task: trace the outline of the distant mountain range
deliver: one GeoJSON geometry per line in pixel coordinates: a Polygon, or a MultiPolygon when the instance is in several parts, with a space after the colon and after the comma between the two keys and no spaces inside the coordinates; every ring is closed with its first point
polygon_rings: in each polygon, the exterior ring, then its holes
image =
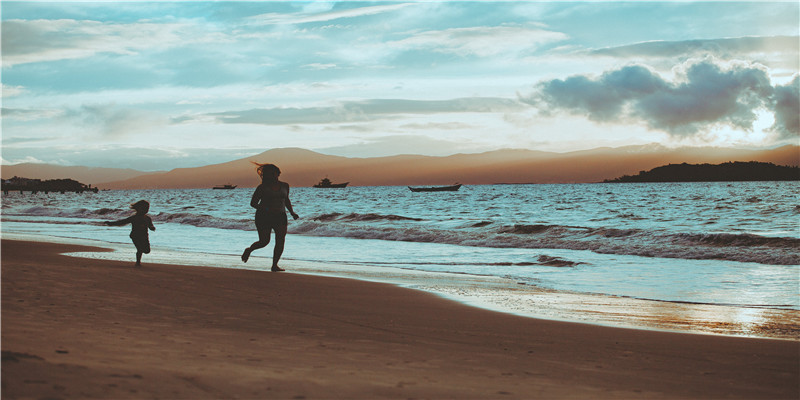
{"type": "Polygon", "coordinates": [[[716,164],[734,161],[758,161],[790,166],[800,166],[800,146],[789,145],[769,150],[752,150],[704,147],[670,149],[659,145],[643,145],[560,153],[510,149],[474,154],[460,154],[443,157],[408,155],[368,158],[354,158],[326,155],[298,148],[283,148],[269,150],[257,155],[224,163],[192,168],[181,168],[163,172],[147,172],[108,168],[69,167],[41,164],[21,164],[2,167],[2,178],[7,179],[13,176],[44,179],[71,178],[106,189],[210,188],[216,185],[231,184],[241,187],[254,187],[260,182],[252,162],[277,164],[282,171],[281,179],[296,187],[308,187],[327,176],[334,182],[350,182],[351,186],[401,185],[437,185],[458,182],[465,184],[522,183],[576,183],[597,182],[669,164],[689,163],[696,164],[716,164]]]}

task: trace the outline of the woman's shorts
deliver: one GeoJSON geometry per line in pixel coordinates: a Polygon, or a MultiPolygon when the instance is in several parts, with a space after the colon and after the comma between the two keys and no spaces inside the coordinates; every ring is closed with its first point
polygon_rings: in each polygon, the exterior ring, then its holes
{"type": "Polygon", "coordinates": [[[268,212],[260,210],[256,212],[255,219],[256,228],[260,230],[265,229],[272,229],[277,232],[280,231],[285,232],[288,225],[288,221],[286,213],[282,212],[276,213],[268,213],[268,212]]]}

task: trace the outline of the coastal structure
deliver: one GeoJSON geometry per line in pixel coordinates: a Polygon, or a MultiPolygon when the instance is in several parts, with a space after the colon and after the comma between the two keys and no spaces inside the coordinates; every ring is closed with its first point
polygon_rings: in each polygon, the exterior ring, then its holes
{"type": "Polygon", "coordinates": [[[97,193],[99,189],[95,187],[81,183],[72,179],[55,179],[49,180],[33,179],[14,176],[12,179],[3,179],[1,185],[3,194],[7,194],[12,191],[27,192],[37,193],[42,192],[46,193],[53,192],[65,193],[68,192],[82,193],[87,191],[97,193]]]}

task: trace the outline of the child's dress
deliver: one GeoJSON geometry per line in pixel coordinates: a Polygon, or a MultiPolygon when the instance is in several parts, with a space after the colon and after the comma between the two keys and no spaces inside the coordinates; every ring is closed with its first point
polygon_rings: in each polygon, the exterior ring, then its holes
{"type": "Polygon", "coordinates": [[[151,218],[146,215],[137,214],[119,221],[111,222],[110,225],[115,226],[121,226],[130,223],[132,226],[130,237],[138,251],[147,254],[150,252],[149,234],[148,229],[155,230],[151,218]]]}

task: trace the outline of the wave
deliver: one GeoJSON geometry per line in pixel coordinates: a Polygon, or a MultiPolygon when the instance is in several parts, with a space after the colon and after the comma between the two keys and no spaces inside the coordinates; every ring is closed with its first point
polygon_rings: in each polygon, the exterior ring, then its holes
{"type": "MultiPolygon", "coordinates": [[[[468,221],[460,224],[446,223],[393,214],[363,213],[325,213],[290,222],[289,233],[317,236],[451,244],[472,247],[588,250],[598,253],[686,259],[714,259],[780,265],[800,265],[800,239],[785,237],[768,237],[744,233],[679,233],[662,230],[610,227],[588,227],[552,224],[519,224],[507,225],[491,220],[468,221]]],[[[16,210],[3,216],[32,216],[46,218],[48,223],[57,223],[60,218],[71,218],[70,223],[85,224],[98,224],[105,220],[117,220],[131,215],[131,209],[89,208],[61,209],[44,206],[35,206],[16,210]]],[[[206,228],[254,231],[255,227],[251,216],[239,218],[221,217],[203,213],[192,213],[190,208],[182,207],[177,213],[163,212],[151,216],[156,223],[171,223],[206,228]]],[[[569,267],[574,265],[556,260],[536,260],[537,264],[547,263],[569,267]]]]}
{"type": "Polygon", "coordinates": [[[93,209],[79,208],[66,210],[43,206],[34,206],[13,212],[11,215],[26,216],[51,217],[58,218],[76,218],[80,219],[89,218],[109,218],[107,219],[123,218],[130,214],[130,210],[126,210],[105,208],[93,209]]]}
{"type": "Polygon", "coordinates": [[[760,246],[775,247],[779,248],[784,247],[800,247],[800,239],[780,237],[767,237],[750,234],[731,234],[720,233],[716,234],[679,234],[673,235],[679,240],[684,240],[689,243],[694,243],[715,246],[760,246]]]}
{"type": "Polygon", "coordinates": [[[184,213],[161,213],[151,216],[154,222],[174,223],[188,225],[197,227],[223,229],[252,231],[256,230],[254,223],[252,218],[242,219],[230,219],[217,217],[206,214],[202,214],[184,213]]]}
{"type": "Polygon", "coordinates": [[[417,242],[430,242],[479,247],[506,248],[520,248],[588,250],[600,253],[686,259],[713,259],[781,265],[800,265],[800,240],[792,238],[766,237],[750,234],[691,234],[639,229],[601,228],[540,224],[517,224],[509,226],[500,225],[492,229],[480,229],[494,224],[477,223],[453,229],[438,228],[428,223],[381,225],[358,223],[366,219],[353,218],[349,220],[326,217],[303,222],[290,226],[290,233],[307,235],[417,242]]]}
{"type": "Polygon", "coordinates": [[[323,214],[312,218],[317,221],[330,221],[334,220],[345,221],[423,221],[419,218],[408,217],[396,215],[386,215],[371,213],[363,214],[353,213],[345,215],[341,213],[331,213],[327,214],[323,214]]]}
{"type": "MultiPolygon", "coordinates": [[[[68,209],[59,209],[42,206],[37,206],[19,210],[7,215],[20,216],[50,217],[47,223],[59,224],[60,223],[98,225],[106,221],[120,220],[128,217],[134,213],[129,209],[113,209],[109,208],[89,209],[84,208],[68,209]],[[76,219],[68,221],[59,221],[60,218],[76,219]]],[[[184,212],[174,213],[164,212],[150,215],[154,222],[173,223],[201,227],[222,229],[255,230],[252,218],[232,219],[217,217],[210,215],[184,212]]]]}

